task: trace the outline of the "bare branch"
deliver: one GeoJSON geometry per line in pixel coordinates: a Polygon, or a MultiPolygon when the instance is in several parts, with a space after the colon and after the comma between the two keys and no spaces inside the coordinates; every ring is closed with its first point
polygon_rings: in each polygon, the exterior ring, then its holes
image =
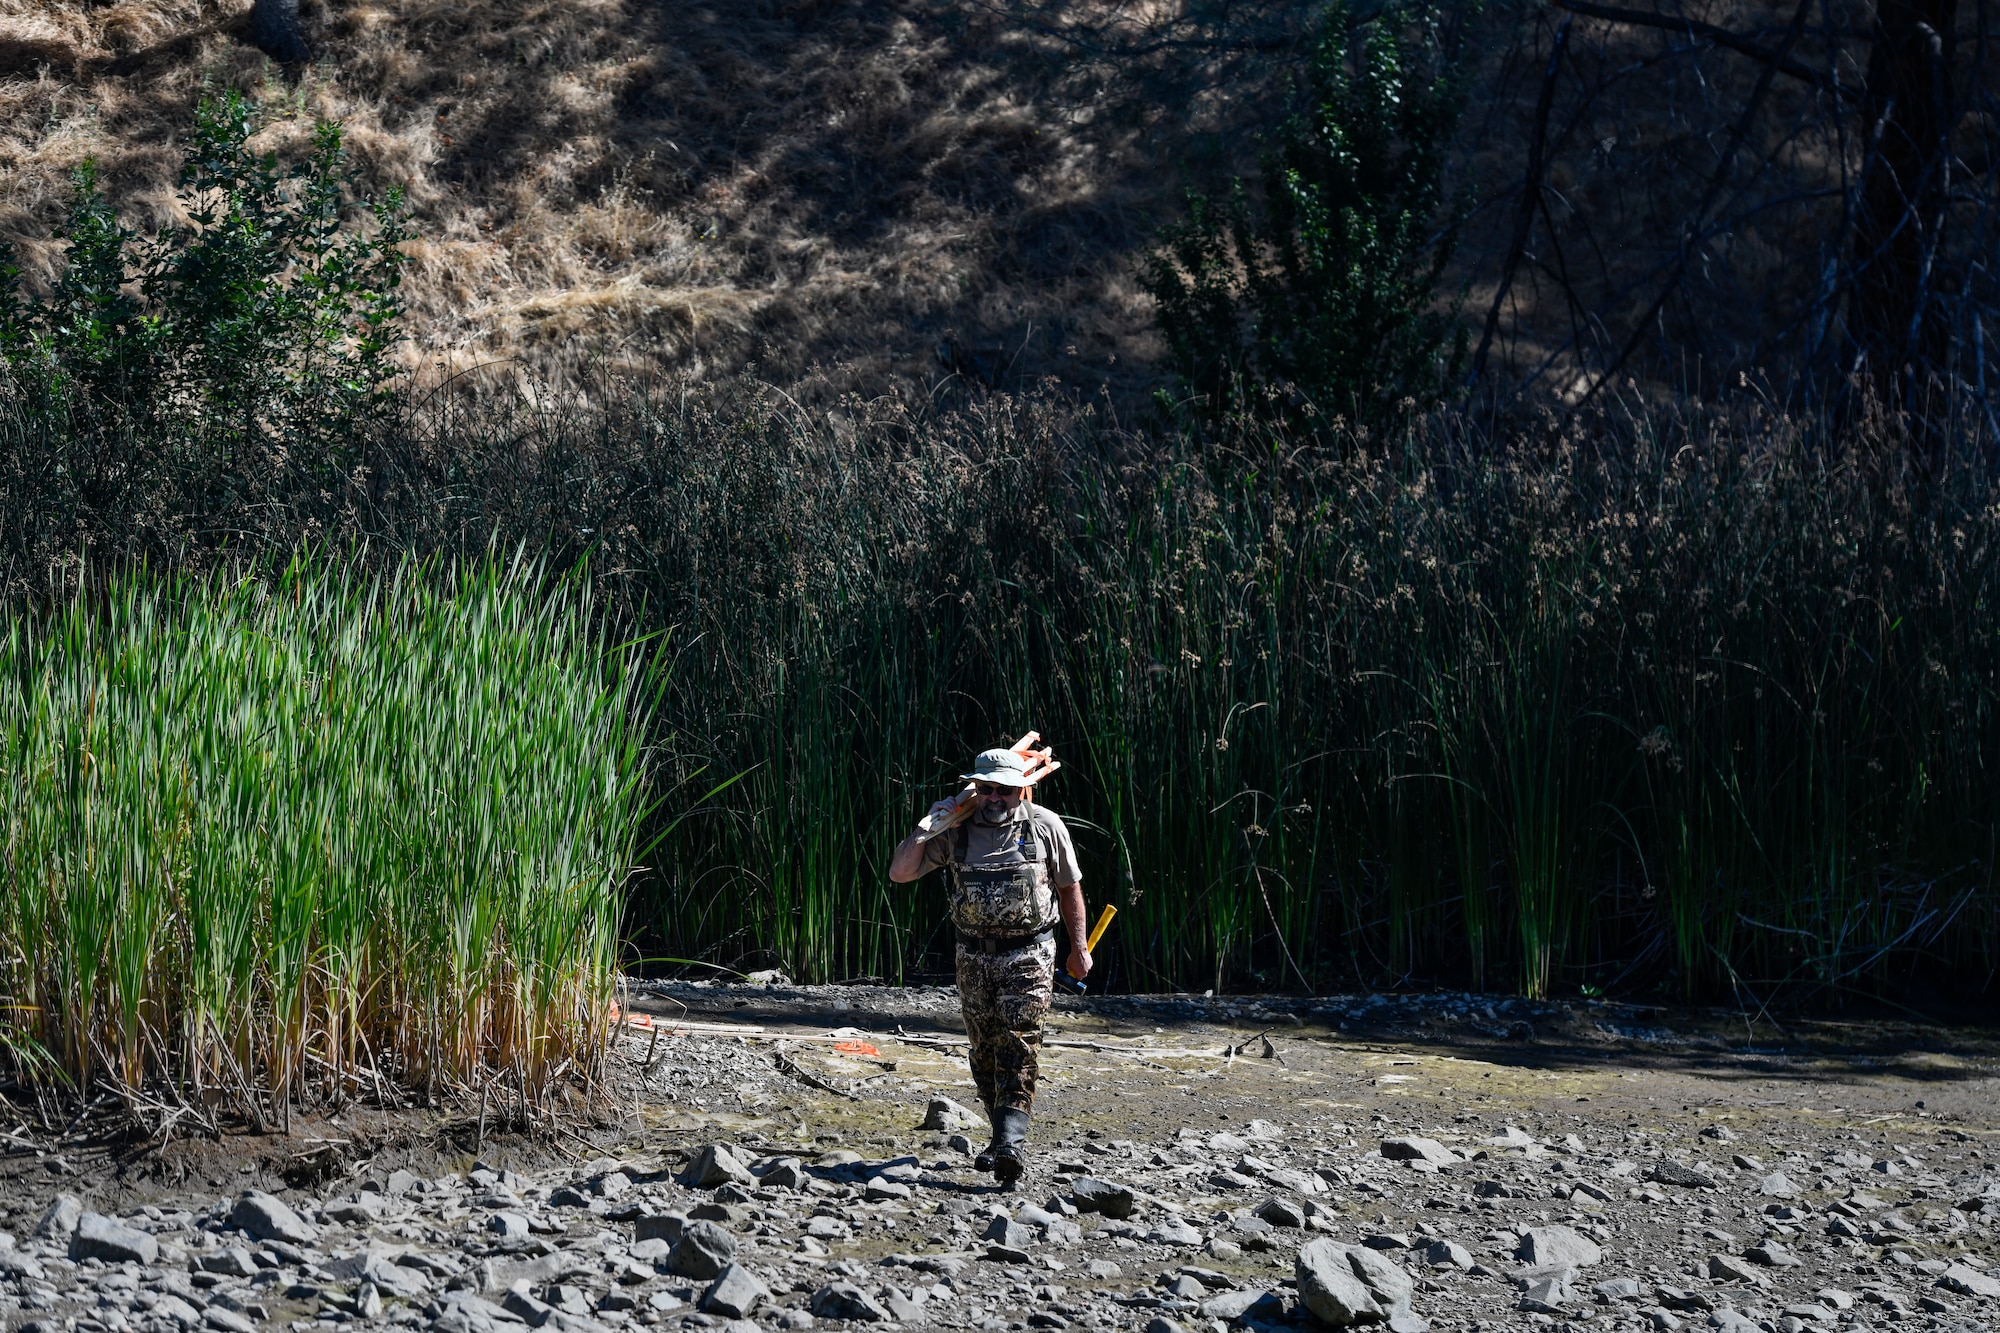
{"type": "Polygon", "coordinates": [[[1774,51],[1727,29],[1701,21],[1670,15],[1598,4],[1588,0],[1554,0],[1556,7],[1572,13],[1618,23],[1659,28],[1705,39],[1763,62],[1780,72],[1832,93],[1844,101],[1855,102],[1861,98],[1861,90],[1845,88],[1835,80],[1790,57],[1786,51],[1774,51]]]}

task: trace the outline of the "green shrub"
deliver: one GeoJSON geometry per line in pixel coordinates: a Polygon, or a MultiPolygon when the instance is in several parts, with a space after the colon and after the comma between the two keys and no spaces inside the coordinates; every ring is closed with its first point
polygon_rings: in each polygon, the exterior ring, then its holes
{"type": "Polygon", "coordinates": [[[1463,333],[1436,301],[1439,278],[1452,253],[1456,222],[1444,204],[1445,152],[1459,119],[1462,99],[1442,7],[1419,0],[1392,0],[1364,18],[1337,1],[1321,14],[1300,90],[1300,105],[1263,157],[1257,190],[1237,184],[1220,198],[1191,194],[1187,218],[1166,229],[1146,276],[1174,367],[1189,386],[1214,409],[1306,411],[1377,419],[1409,397],[1428,403],[1447,387],[1463,354],[1463,333]]]}
{"type": "Polygon", "coordinates": [[[355,461],[365,431],[394,405],[387,390],[397,329],[404,232],[400,193],[358,206],[339,125],[317,125],[309,158],[288,167],[248,146],[256,112],[234,91],[200,104],[179,179],[179,198],[191,223],[145,238],[124,227],[101,191],[94,163],[79,168],[61,238],[68,243],[62,271],[46,300],[23,295],[13,255],[0,249],[0,390],[69,439],[70,465],[39,477],[41,511],[75,515],[81,527],[98,511],[149,505],[176,512],[211,510],[223,494],[259,490],[283,475],[335,490],[355,461]],[[373,217],[366,229],[348,224],[357,206],[373,217]]]}

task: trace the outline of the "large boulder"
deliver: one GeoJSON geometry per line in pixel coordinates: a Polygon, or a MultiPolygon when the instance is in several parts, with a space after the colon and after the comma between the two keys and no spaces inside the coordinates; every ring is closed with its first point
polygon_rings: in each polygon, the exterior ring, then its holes
{"type": "Polygon", "coordinates": [[[1515,1255],[1533,1269],[1561,1267],[1577,1268],[1602,1262],[1603,1253],[1595,1242],[1568,1226],[1551,1225],[1527,1228],[1522,1234],[1515,1255]]]}
{"type": "Polygon", "coordinates": [[[1075,1178],[1070,1188],[1070,1196],[1079,1212],[1094,1212],[1115,1220],[1130,1218],[1136,1203],[1135,1194],[1129,1187],[1089,1176],[1075,1178]]]}
{"type": "Polygon", "coordinates": [[[747,1319],[759,1304],[771,1296],[769,1288],[755,1275],[741,1264],[732,1262],[725,1267],[701,1298],[699,1304],[702,1311],[732,1319],[747,1319]]]}
{"type": "Polygon", "coordinates": [[[1716,1180],[1704,1173],[1668,1159],[1661,1159],[1648,1171],[1648,1178],[1655,1182],[1685,1188],[1717,1188],[1716,1180]]]}
{"type": "Polygon", "coordinates": [[[32,1234],[35,1238],[47,1240],[67,1240],[76,1230],[84,1211],[81,1202],[76,1195],[64,1193],[56,1196],[43,1212],[33,1228],[32,1234]]]}
{"type": "Polygon", "coordinates": [[[862,1289],[849,1282],[834,1282],[819,1288],[813,1295],[809,1304],[810,1313],[821,1318],[865,1322],[886,1322],[890,1320],[890,1313],[862,1289]]]}
{"type": "Polygon", "coordinates": [[[764,1160],[751,1168],[764,1187],[792,1190],[800,1190],[806,1187],[808,1177],[801,1159],[795,1156],[782,1156],[764,1160]]]}
{"type": "Polygon", "coordinates": [[[927,1101],[926,1114],[920,1128],[929,1131],[950,1132],[977,1127],[982,1120],[967,1108],[950,1098],[942,1096],[933,1096],[927,1101]]]}
{"type": "Polygon", "coordinates": [[[678,1178],[680,1184],[691,1188],[710,1189],[731,1183],[747,1186],[755,1185],[756,1179],[749,1168],[726,1144],[712,1144],[702,1147],[678,1178]]]}
{"type": "Polygon", "coordinates": [[[1338,1327],[1379,1322],[1386,1317],[1383,1309],[1356,1273],[1343,1247],[1330,1239],[1318,1239],[1301,1248],[1295,1263],[1295,1275],[1301,1302],[1323,1322],[1338,1327]]]}
{"type": "Polygon", "coordinates": [[[1390,1160],[1423,1162],[1440,1167],[1455,1165],[1460,1160],[1449,1149],[1435,1140],[1422,1137],[1408,1136],[1382,1140],[1380,1147],[1381,1156],[1390,1160]]]}
{"type": "Polygon", "coordinates": [[[737,1245],[734,1237],[714,1222],[699,1220],[688,1223],[669,1255],[668,1266],[675,1273],[705,1281],[716,1279],[734,1261],[737,1245]]]}
{"type": "Polygon", "coordinates": [[[159,1246],[154,1237],[94,1212],[83,1212],[76,1229],[69,1239],[68,1254],[72,1261],[94,1258],[110,1263],[131,1262],[149,1266],[158,1260],[159,1246]]]}
{"type": "Polygon", "coordinates": [[[233,1204],[229,1219],[231,1224],[260,1240],[274,1240],[296,1245],[309,1243],[314,1237],[314,1230],[283,1201],[265,1192],[252,1189],[243,1192],[233,1204]]]}

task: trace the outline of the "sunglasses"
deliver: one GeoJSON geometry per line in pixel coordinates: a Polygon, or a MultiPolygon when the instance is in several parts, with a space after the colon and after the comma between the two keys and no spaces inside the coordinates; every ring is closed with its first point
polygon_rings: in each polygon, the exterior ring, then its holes
{"type": "Polygon", "coordinates": [[[1019,788],[983,782],[974,782],[975,793],[981,796],[1009,796],[1018,794],[1019,788]]]}

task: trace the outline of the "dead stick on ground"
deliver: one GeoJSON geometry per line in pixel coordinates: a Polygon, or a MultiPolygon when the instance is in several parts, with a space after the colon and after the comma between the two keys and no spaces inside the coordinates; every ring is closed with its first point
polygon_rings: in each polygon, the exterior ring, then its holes
{"type": "Polygon", "coordinates": [[[860,1100],[855,1094],[832,1084],[807,1072],[790,1059],[782,1049],[774,1053],[774,1064],[780,1071],[810,1086],[852,1100],[860,1100]]]}

